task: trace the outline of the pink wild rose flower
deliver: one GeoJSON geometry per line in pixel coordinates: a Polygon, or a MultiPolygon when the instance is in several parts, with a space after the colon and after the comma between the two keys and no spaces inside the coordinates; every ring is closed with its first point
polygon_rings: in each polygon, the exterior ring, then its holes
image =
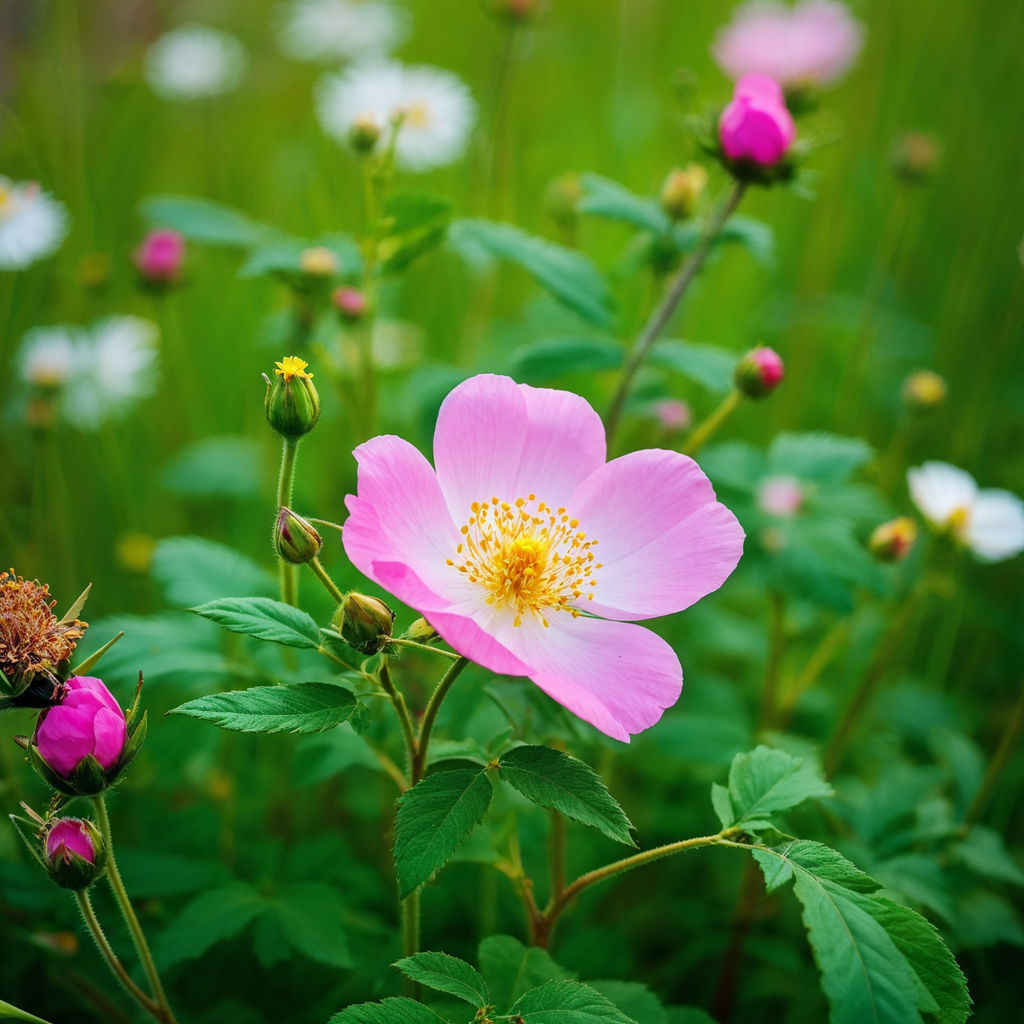
{"type": "Polygon", "coordinates": [[[455,388],[441,405],[434,437],[434,469],[414,446],[395,436],[378,436],[357,448],[358,494],[349,497],[343,540],[347,555],[362,572],[421,614],[457,652],[497,673],[527,676],[551,697],[606,734],[621,740],[654,724],[681,694],[682,670],[674,650],[656,634],[629,621],[657,617],[684,609],[722,585],[740,560],[744,534],[733,513],[717,501],[711,484],[693,460],[673,450],[643,450],[606,462],[606,439],[600,417],[583,398],[568,392],[519,385],[507,377],[480,374],[455,388]]]}
{"type": "Polygon", "coordinates": [[[773,79],[757,73],[743,76],[735,85],[732,99],[723,111],[719,121],[719,133],[724,153],[732,160],[749,160],[760,166],[769,167],[780,162],[796,138],[795,123],[785,103],[782,87],[773,79]]]}
{"type": "Polygon", "coordinates": [[[168,283],[177,279],[181,271],[185,255],[185,237],[177,231],[166,229],[156,229],[147,234],[134,255],[135,264],[142,276],[152,282],[168,283]]]}
{"type": "Polygon", "coordinates": [[[38,720],[35,735],[35,744],[43,760],[60,776],[69,779],[84,757],[93,756],[104,770],[110,769],[121,756],[126,740],[125,716],[112,695],[99,678],[75,676],[67,680],[65,694],[60,704],[43,711],[38,720]]]}
{"type": "Polygon", "coordinates": [[[803,0],[792,6],[772,0],[753,0],[734,10],[732,21],[717,32],[712,48],[716,62],[734,80],[750,73],[766,74],[788,88],[826,85],[839,79],[853,63],[863,46],[864,32],[861,23],[854,18],[845,4],[834,0],[803,0]]]}

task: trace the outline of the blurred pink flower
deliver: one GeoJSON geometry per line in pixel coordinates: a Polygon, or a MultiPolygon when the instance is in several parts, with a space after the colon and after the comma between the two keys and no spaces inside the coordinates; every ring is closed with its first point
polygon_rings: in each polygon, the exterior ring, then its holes
{"type": "Polygon", "coordinates": [[[756,492],[756,500],[759,510],[768,515],[784,518],[792,517],[799,511],[804,499],[803,487],[798,479],[790,476],[781,475],[768,478],[762,481],[756,492]]]}
{"type": "Polygon", "coordinates": [[[733,98],[723,111],[719,121],[719,132],[724,152],[732,160],[749,160],[761,166],[772,166],[781,160],[796,137],[796,128],[792,117],[786,106],[782,88],[774,79],[760,74],[750,73],[738,80],[734,88],[733,98]]]}
{"type": "Polygon", "coordinates": [[[176,231],[165,229],[156,229],[147,234],[134,255],[135,264],[142,276],[152,282],[172,282],[179,276],[185,256],[185,243],[184,236],[176,231]]]}
{"type": "Polygon", "coordinates": [[[711,484],[692,459],[670,450],[639,450],[606,463],[606,441],[601,419],[583,398],[571,393],[519,385],[505,376],[480,375],[456,387],[441,405],[434,437],[435,470],[414,446],[395,436],[379,436],[357,448],[358,493],[346,500],[350,512],[342,538],[349,558],[365,574],[420,613],[456,651],[497,673],[528,676],[546,693],[602,732],[622,740],[654,724],[680,694],[683,673],[674,650],[655,633],[625,621],[662,616],[685,608],[722,585],[739,561],[744,535],[734,515],[716,500],[711,484]]]}
{"type": "Polygon", "coordinates": [[[91,835],[84,821],[74,818],[64,818],[56,821],[46,836],[46,857],[51,863],[58,860],[70,862],[72,856],[80,857],[92,865],[95,861],[95,852],[91,835]]]}
{"type": "Polygon", "coordinates": [[[83,758],[92,755],[104,770],[111,768],[122,754],[126,738],[125,715],[100,678],[75,676],[67,680],[65,694],[60,704],[45,710],[40,714],[35,734],[35,744],[41,757],[56,774],[69,779],[83,758]]]}
{"type": "Polygon", "coordinates": [[[726,74],[735,79],[752,72],[767,75],[788,88],[828,84],[840,78],[854,62],[863,45],[864,29],[845,5],[837,0],[802,0],[793,6],[771,0],[752,0],[733,11],[732,21],[717,32],[712,48],[713,55],[726,74]]]}
{"type": "Polygon", "coordinates": [[[676,399],[666,399],[654,403],[652,407],[653,414],[665,431],[674,433],[683,431],[688,429],[692,423],[692,412],[688,404],[684,401],[676,399]]]}

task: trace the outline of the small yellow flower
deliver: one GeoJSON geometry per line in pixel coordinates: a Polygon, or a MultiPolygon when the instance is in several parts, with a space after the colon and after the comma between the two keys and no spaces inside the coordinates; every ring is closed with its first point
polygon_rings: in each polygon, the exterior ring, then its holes
{"type": "Polygon", "coordinates": [[[292,379],[296,378],[301,379],[312,379],[313,375],[306,372],[307,362],[295,356],[287,356],[283,360],[275,362],[275,374],[282,376],[285,383],[290,383],[292,379]]]}

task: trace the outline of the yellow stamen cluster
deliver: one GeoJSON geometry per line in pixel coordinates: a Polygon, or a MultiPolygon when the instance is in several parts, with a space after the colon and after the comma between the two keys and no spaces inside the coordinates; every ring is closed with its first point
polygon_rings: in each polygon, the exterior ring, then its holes
{"type": "Polygon", "coordinates": [[[553,509],[532,494],[509,503],[493,496],[489,501],[472,502],[469,519],[460,529],[464,539],[456,548],[456,557],[446,561],[470,582],[479,584],[489,591],[487,603],[515,609],[514,626],[521,626],[525,615],[532,615],[548,626],[545,613],[554,610],[568,611],[574,618],[580,614],[577,602],[593,599],[594,575],[601,567],[591,549],[599,542],[590,539],[564,507],[553,509]]]}
{"type": "Polygon", "coordinates": [[[306,372],[307,362],[295,356],[287,356],[283,360],[275,362],[275,374],[283,377],[285,383],[289,383],[293,378],[306,379],[312,379],[312,374],[306,372]]]}
{"type": "Polygon", "coordinates": [[[967,527],[970,516],[970,511],[968,507],[962,506],[958,506],[951,512],[947,521],[948,525],[957,536],[962,536],[967,527]]]}
{"type": "Polygon", "coordinates": [[[11,570],[0,573],[0,668],[8,677],[57,665],[73,653],[77,640],[83,636],[86,623],[76,620],[65,622],[58,620],[52,610],[56,603],[51,599],[47,585],[22,579],[11,570]]]}

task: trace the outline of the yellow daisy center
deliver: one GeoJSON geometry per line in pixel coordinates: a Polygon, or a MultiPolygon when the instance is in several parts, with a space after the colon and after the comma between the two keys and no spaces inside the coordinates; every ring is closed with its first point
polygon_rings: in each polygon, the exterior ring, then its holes
{"type": "Polygon", "coordinates": [[[307,362],[295,356],[287,356],[283,360],[275,362],[275,374],[283,377],[285,383],[289,383],[294,378],[307,379],[311,379],[313,375],[306,372],[307,362]]]}
{"type": "Polygon", "coordinates": [[[969,508],[965,506],[958,506],[951,512],[947,522],[952,530],[958,535],[962,535],[968,524],[970,512],[969,508]]]}
{"type": "Polygon", "coordinates": [[[592,599],[596,583],[594,575],[601,567],[592,550],[598,542],[590,539],[564,507],[553,509],[532,494],[509,503],[493,496],[489,501],[473,502],[467,522],[460,528],[463,539],[448,563],[472,583],[481,585],[488,592],[487,603],[515,610],[514,626],[521,626],[525,615],[533,615],[546,627],[549,623],[545,613],[555,610],[568,611],[574,617],[579,616],[578,602],[592,599]]]}
{"type": "Polygon", "coordinates": [[[403,120],[405,124],[417,128],[426,128],[431,122],[431,116],[429,108],[426,104],[421,101],[416,101],[405,107],[403,113],[403,120]]]}

